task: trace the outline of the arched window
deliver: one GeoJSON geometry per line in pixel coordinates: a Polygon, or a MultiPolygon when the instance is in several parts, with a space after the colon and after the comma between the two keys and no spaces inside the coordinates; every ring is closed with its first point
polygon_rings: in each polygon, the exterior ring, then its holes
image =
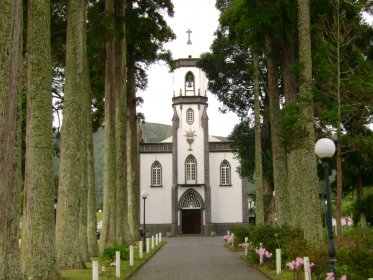
{"type": "Polygon", "coordinates": [[[160,187],[162,182],[162,171],[161,164],[157,161],[156,161],[152,164],[151,171],[151,185],[155,187],[160,187]]]}
{"type": "Polygon", "coordinates": [[[186,160],[185,163],[185,170],[186,180],[186,184],[192,184],[196,183],[197,171],[196,167],[197,167],[196,159],[191,155],[189,155],[186,160]]]}
{"type": "Polygon", "coordinates": [[[194,81],[194,77],[193,73],[189,71],[189,72],[186,73],[185,80],[185,90],[188,91],[194,91],[194,86],[195,82],[194,81]]]}
{"type": "Polygon", "coordinates": [[[231,170],[229,162],[226,160],[225,160],[221,163],[220,170],[220,185],[224,186],[228,186],[231,185],[231,170]]]}
{"type": "Polygon", "coordinates": [[[194,121],[194,113],[193,109],[189,108],[186,112],[186,120],[189,125],[191,125],[194,121]]]}

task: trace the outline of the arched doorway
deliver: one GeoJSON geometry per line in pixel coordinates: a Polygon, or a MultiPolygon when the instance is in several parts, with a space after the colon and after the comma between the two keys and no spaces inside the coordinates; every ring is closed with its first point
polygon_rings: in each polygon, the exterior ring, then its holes
{"type": "Polygon", "coordinates": [[[203,222],[202,216],[203,200],[199,193],[192,189],[189,189],[184,193],[180,199],[179,206],[181,210],[181,227],[182,233],[187,234],[200,234],[202,231],[202,220],[203,222]]]}

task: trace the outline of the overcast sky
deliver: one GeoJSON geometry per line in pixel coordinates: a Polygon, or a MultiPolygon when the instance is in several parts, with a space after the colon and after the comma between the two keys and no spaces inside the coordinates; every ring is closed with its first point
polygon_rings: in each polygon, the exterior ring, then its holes
{"type": "MultiPolygon", "coordinates": [[[[208,52],[213,39],[213,35],[218,25],[218,20],[219,12],[215,8],[215,0],[173,0],[175,13],[173,18],[166,17],[168,23],[178,38],[164,46],[171,50],[175,59],[180,58],[184,58],[190,55],[197,57],[204,52],[208,52]],[[188,37],[186,32],[189,28],[192,32],[191,36],[192,46],[186,44],[188,37]]],[[[147,89],[138,93],[144,100],[144,104],[137,110],[144,113],[146,122],[162,123],[171,125],[173,113],[172,108],[172,74],[165,65],[155,65],[150,68],[148,73],[149,81],[147,89]]],[[[232,130],[235,124],[239,121],[234,113],[225,114],[219,113],[218,109],[221,105],[212,94],[208,92],[209,134],[217,136],[228,136],[232,130]]]]}

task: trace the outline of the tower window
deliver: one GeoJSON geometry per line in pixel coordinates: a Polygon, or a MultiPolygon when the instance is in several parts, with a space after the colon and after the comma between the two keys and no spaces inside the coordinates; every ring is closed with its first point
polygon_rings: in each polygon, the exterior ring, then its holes
{"type": "Polygon", "coordinates": [[[193,109],[189,108],[186,112],[186,120],[189,125],[191,125],[194,121],[194,113],[193,109]]]}
{"type": "Polygon", "coordinates": [[[157,161],[156,161],[152,164],[151,171],[151,185],[155,187],[160,187],[162,182],[161,183],[162,176],[161,176],[162,171],[161,164],[157,161]]]}
{"type": "Polygon", "coordinates": [[[228,161],[224,160],[221,164],[220,169],[220,185],[225,186],[230,186],[231,184],[231,170],[230,165],[228,161]]]}
{"type": "Polygon", "coordinates": [[[185,90],[188,91],[194,91],[194,77],[193,73],[189,71],[189,73],[188,71],[185,77],[185,90]]]}
{"type": "Polygon", "coordinates": [[[189,155],[186,160],[185,165],[186,179],[186,183],[188,184],[192,184],[196,183],[196,164],[197,166],[196,159],[191,155],[189,155]]]}

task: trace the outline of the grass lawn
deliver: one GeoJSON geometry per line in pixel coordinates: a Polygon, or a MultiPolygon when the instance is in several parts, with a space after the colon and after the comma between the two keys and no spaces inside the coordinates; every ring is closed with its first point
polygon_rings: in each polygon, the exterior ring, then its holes
{"type": "MultiPolygon", "coordinates": [[[[130,267],[129,265],[129,261],[121,261],[121,275],[120,279],[126,279],[152,256],[166,243],[162,240],[148,255],[145,251],[143,254],[143,259],[139,259],[139,252],[138,243],[134,247],[134,266],[130,267]]],[[[92,262],[86,262],[87,269],[63,270],[61,270],[62,280],[92,280],[92,262]]],[[[117,279],[115,276],[115,267],[110,267],[107,262],[103,262],[98,258],[92,258],[92,261],[99,260],[99,280],[106,280],[117,279]],[[102,266],[105,266],[105,272],[101,272],[102,266]]]]}
{"type": "MultiPolygon", "coordinates": [[[[285,269],[281,271],[281,274],[277,275],[276,271],[274,270],[269,269],[268,267],[262,266],[257,266],[257,269],[272,279],[277,280],[292,280],[294,275],[293,272],[288,269],[285,269]]],[[[301,277],[305,274],[303,272],[303,274],[301,277]]],[[[303,279],[302,277],[301,279],[303,279]]]]}

